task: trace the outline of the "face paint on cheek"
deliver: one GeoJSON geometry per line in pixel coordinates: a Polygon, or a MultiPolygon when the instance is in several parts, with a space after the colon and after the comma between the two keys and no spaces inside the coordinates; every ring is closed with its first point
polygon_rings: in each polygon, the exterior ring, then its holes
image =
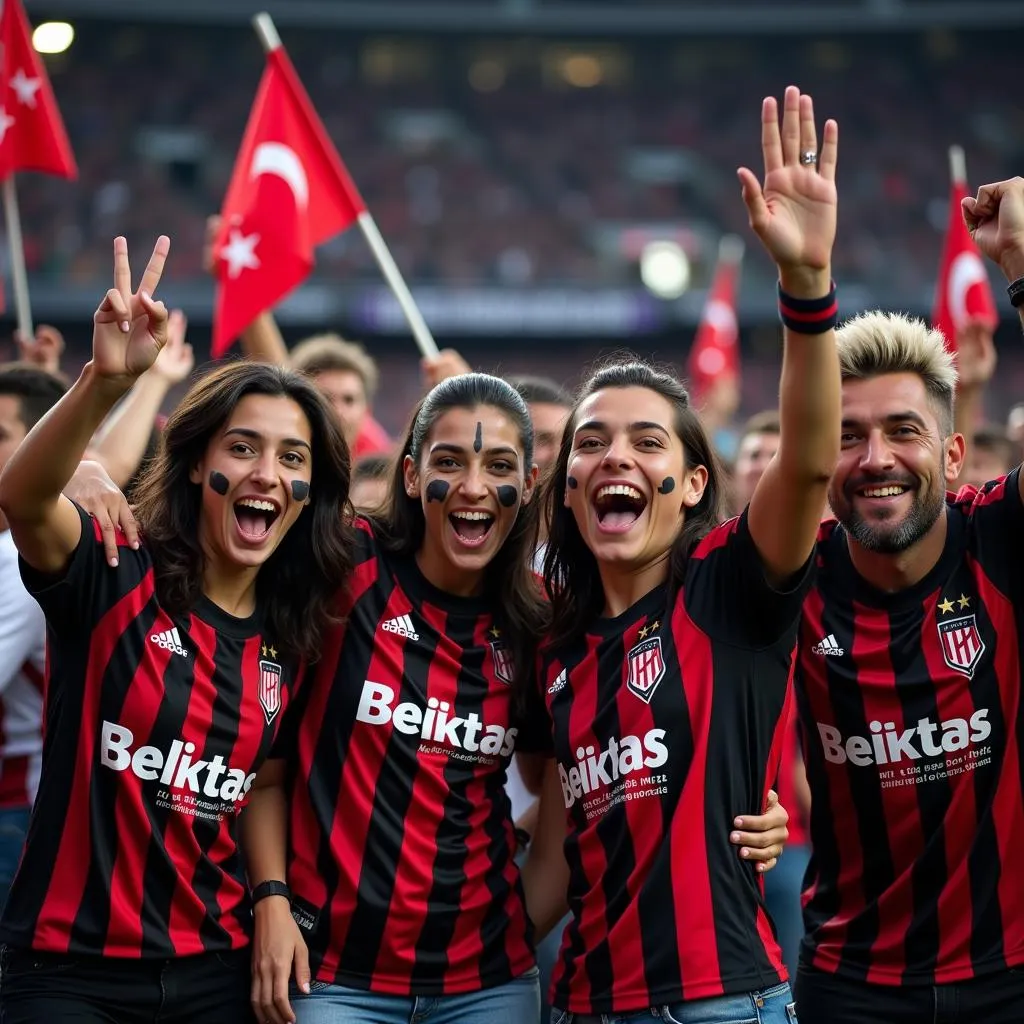
{"type": "Polygon", "coordinates": [[[433,480],[428,484],[425,492],[428,503],[433,501],[442,502],[446,499],[450,488],[449,482],[442,480],[433,480]]]}
{"type": "Polygon", "coordinates": [[[669,476],[664,479],[662,483],[658,488],[658,493],[665,495],[670,494],[675,488],[675,482],[673,477],[669,476]]]}
{"type": "Polygon", "coordinates": [[[567,477],[567,484],[569,489],[573,490],[577,489],[578,485],[578,480],[571,475],[567,477]]]}
{"type": "Polygon", "coordinates": [[[474,442],[474,452],[479,453],[482,448],[482,424],[479,420],[476,425],[476,430],[474,442]]]}
{"type": "Polygon", "coordinates": [[[305,501],[309,495],[310,491],[310,482],[299,480],[293,480],[291,483],[291,490],[293,499],[297,502],[305,501]]]}
{"type": "Polygon", "coordinates": [[[219,495],[224,496],[228,492],[229,486],[229,480],[225,475],[215,470],[210,472],[208,480],[209,485],[212,490],[219,495]]]}
{"type": "Polygon", "coordinates": [[[496,494],[501,505],[506,508],[514,507],[519,502],[519,489],[512,485],[499,485],[496,489],[496,494]]]}

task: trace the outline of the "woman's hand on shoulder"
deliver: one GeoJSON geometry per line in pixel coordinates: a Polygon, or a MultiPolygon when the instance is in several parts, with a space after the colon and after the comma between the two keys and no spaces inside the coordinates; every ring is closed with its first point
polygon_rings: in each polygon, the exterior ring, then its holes
{"type": "Polygon", "coordinates": [[[64,489],[65,495],[75,502],[99,523],[102,533],[106,560],[114,568],[118,563],[118,529],[122,532],[129,546],[136,551],[140,545],[139,527],[126,498],[99,461],[83,460],[64,489]]]}

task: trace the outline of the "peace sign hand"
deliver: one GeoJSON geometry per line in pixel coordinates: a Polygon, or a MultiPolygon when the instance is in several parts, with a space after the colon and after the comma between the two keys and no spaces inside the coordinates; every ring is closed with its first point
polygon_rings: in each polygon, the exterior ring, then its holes
{"type": "MultiPolygon", "coordinates": [[[[794,86],[786,88],[780,132],[777,101],[772,96],[764,99],[762,110],[762,146],[765,170],[763,187],[749,168],[737,169],[751,225],[786,279],[806,280],[811,290],[817,288],[819,279],[829,271],[836,230],[837,196],[835,181],[838,141],[838,126],[834,120],[826,121],[820,154],[818,148],[812,99],[794,86]],[[816,163],[808,158],[812,153],[818,157],[816,163]]],[[[804,297],[821,297],[819,292],[804,297]]]]}
{"type": "Polygon", "coordinates": [[[131,382],[151,367],[167,340],[168,313],[163,303],[152,299],[152,294],[161,278],[170,243],[167,236],[160,235],[135,294],[131,289],[131,277],[126,238],[119,236],[114,241],[114,287],[109,289],[94,316],[93,365],[98,377],[131,382]]]}

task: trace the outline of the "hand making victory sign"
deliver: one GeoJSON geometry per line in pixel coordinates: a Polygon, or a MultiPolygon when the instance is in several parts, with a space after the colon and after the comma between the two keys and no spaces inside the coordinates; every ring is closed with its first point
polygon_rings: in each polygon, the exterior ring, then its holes
{"type": "Polygon", "coordinates": [[[152,295],[161,278],[170,244],[168,237],[162,234],[158,239],[136,292],[132,293],[131,274],[126,238],[120,236],[114,239],[114,287],[108,290],[94,316],[93,367],[98,376],[112,380],[134,380],[152,366],[167,340],[168,311],[162,302],[153,300],[152,295]]]}
{"type": "Polygon", "coordinates": [[[781,131],[776,98],[767,97],[762,104],[762,144],[765,172],[763,186],[747,167],[737,169],[751,226],[778,266],[785,290],[796,297],[816,298],[829,291],[831,254],[836,232],[837,193],[835,183],[838,143],[838,125],[833,119],[825,122],[822,146],[819,153],[812,98],[791,85],[785,92],[781,131]]]}

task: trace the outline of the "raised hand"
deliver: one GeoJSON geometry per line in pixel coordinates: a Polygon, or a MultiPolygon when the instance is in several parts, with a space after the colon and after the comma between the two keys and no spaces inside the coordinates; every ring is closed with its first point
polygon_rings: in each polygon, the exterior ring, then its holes
{"type": "Polygon", "coordinates": [[[837,218],[837,195],[835,182],[838,142],[838,126],[834,120],[826,120],[821,148],[819,153],[812,98],[793,86],[786,88],[781,129],[775,97],[764,98],[762,109],[762,145],[765,173],[763,186],[751,170],[743,166],[737,170],[751,226],[786,278],[806,279],[811,292],[818,287],[818,279],[829,272],[837,218]],[[809,158],[816,154],[816,163],[809,158]]]}
{"type": "Polygon", "coordinates": [[[151,367],[167,340],[168,313],[163,303],[153,299],[152,294],[161,278],[170,243],[167,236],[161,235],[158,239],[137,291],[132,293],[130,268],[126,238],[119,236],[114,241],[114,287],[109,290],[94,315],[93,366],[99,377],[132,381],[151,367]]]}
{"type": "Polygon", "coordinates": [[[990,381],[994,373],[997,360],[992,327],[981,319],[971,319],[958,330],[956,336],[956,359],[958,375],[958,388],[961,393],[967,389],[983,387],[990,381]]]}
{"type": "Polygon", "coordinates": [[[962,210],[965,222],[975,242],[984,254],[999,265],[1011,282],[1024,275],[1024,178],[1019,177],[982,186],[975,197],[967,197],[962,200],[962,210]]]}
{"type": "Polygon", "coordinates": [[[158,375],[171,386],[178,384],[185,380],[194,368],[195,362],[192,346],[185,341],[187,324],[187,319],[182,311],[175,309],[170,312],[167,325],[167,341],[157,357],[151,371],[158,375]]]}
{"type": "Polygon", "coordinates": [[[52,373],[58,373],[60,368],[60,358],[64,351],[65,345],[63,336],[58,329],[49,325],[41,324],[36,327],[34,338],[27,338],[17,329],[14,336],[18,349],[20,359],[38,366],[52,373]]]}

